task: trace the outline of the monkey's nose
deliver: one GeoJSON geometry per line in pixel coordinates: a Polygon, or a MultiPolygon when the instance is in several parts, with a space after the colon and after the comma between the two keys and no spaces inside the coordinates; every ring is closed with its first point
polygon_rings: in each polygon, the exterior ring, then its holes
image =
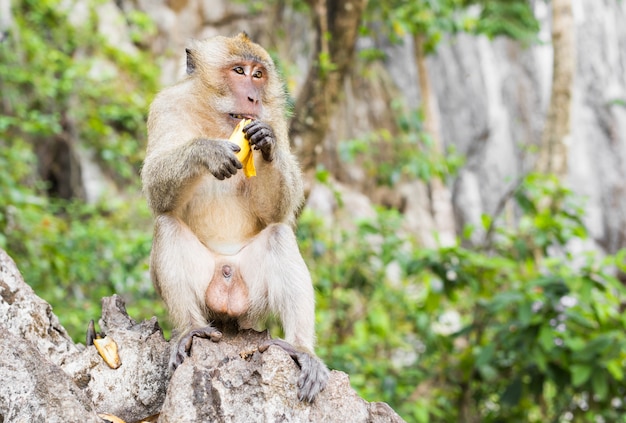
{"type": "Polygon", "coordinates": [[[257,103],[258,101],[258,100],[252,97],[248,96],[248,100],[253,103],[257,103]]]}

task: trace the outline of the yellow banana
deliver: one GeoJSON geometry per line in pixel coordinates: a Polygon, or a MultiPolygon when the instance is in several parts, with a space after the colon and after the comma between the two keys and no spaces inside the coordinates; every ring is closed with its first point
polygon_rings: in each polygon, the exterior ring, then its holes
{"type": "Polygon", "coordinates": [[[94,339],[93,342],[98,352],[111,369],[118,369],[121,365],[121,361],[118,352],[118,348],[116,342],[111,338],[107,336],[104,338],[94,339]]]}
{"type": "Polygon", "coordinates": [[[254,163],[253,154],[249,141],[245,138],[245,134],[243,132],[243,128],[252,121],[249,119],[242,119],[235,128],[229,139],[229,141],[238,145],[241,150],[235,155],[239,159],[243,166],[244,175],[247,177],[256,176],[256,171],[254,163]]]}
{"type": "Polygon", "coordinates": [[[125,423],[125,421],[114,415],[106,413],[100,413],[97,415],[105,421],[112,423],[125,423]]]}

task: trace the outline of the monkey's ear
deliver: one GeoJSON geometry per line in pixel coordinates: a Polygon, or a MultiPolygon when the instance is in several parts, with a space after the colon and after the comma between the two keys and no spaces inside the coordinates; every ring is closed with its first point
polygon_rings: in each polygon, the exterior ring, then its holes
{"type": "Polygon", "coordinates": [[[238,35],[238,37],[242,38],[244,40],[249,41],[250,39],[248,33],[245,31],[241,31],[238,35]]]}
{"type": "Polygon", "coordinates": [[[186,73],[190,75],[195,71],[196,67],[195,59],[193,56],[193,52],[191,49],[187,48],[185,49],[186,53],[186,73]]]}

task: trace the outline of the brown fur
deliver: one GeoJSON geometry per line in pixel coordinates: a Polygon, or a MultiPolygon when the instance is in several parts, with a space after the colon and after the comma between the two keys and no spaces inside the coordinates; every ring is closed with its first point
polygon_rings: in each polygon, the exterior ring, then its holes
{"type": "Polygon", "coordinates": [[[282,321],[286,341],[297,347],[295,351],[308,351],[308,358],[301,357],[303,370],[302,397],[310,400],[322,389],[328,376],[328,370],[313,354],[314,340],[314,295],[309,273],[298,249],[293,231],[296,214],[304,199],[299,167],[289,149],[283,85],[268,53],[243,34],[232,38],[220,37],[195,42],[188,48],[187,77],[179,83],[160,92],[151,105],[148,120],[148,148],[142,172],[144,192],[155,215],[154,241],[151,256],[151,276],[157,291],[165,301],[174,324],[182,333],[172,357],[173,366],[180,364],[190,335],[205,334],[217,341],[221,336],[208,320],[234,320],[243,328],[254,327],[272,312],[282,321]],[[227,140],[239,120],[232,116],[253,116],[256,130],[248,129],[248,140],[258,136],[253,153],[258,176],[247,178],[243,175],[232,144],[227,140]]]}

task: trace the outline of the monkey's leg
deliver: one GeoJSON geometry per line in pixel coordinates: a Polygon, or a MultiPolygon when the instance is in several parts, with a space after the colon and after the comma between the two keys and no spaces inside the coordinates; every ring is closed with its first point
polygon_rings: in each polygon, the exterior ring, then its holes
{"type": "Polygon", "coordinates": [[[264,229],[252,242],[241,251],[241,274],[249,289],[251,313],[255,314],[255,308],[267,308],[281,319],[286,341],[272,340],[265,346],[264,350],[273,345],[283,347],[301,367],[301,374],[298,383],[300,400],[312,401],[315,397],[326,385],[329,375],[329,371],[322,361],[315,356],[313,347],[315,342],[314,323],[314,292],[309,272],[299,250],[294,233],[290,227],[284,224],[273,224],[264,229]]]}
{"type": "Polygon", "coordinates": [[[206,319],[207,312],[204,299],[204,294],[214,272],[215,262],[214,256],[182,221],[170,215],[165,214],[156,217],[154,238],[151,256],[151,276],[157,290],[165,302],[174,325],[181,332],[171,349],[169,366],[173,371],[189,354],[193,337],[198,335],[218,342],[222,335],[220,331],[210,325],[206,319]]]}

